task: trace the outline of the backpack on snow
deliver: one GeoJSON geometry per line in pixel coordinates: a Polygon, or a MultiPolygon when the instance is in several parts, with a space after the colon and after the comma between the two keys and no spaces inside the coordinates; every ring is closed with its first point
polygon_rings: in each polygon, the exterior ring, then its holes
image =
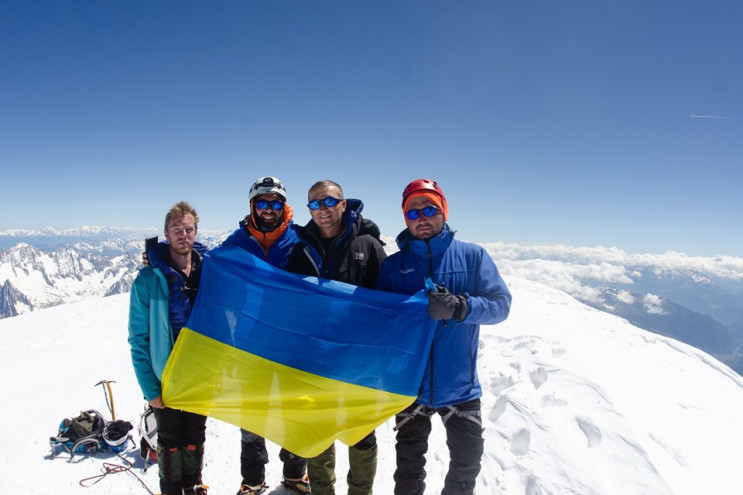
{"type": "Polygon", "coordinates": [[[119,420],[108,422],[98,411],[92,410],[81,411],[79,416],[71,418],[65,418],[60,423],[57,436],[50,437],[51,453],[53,459],[56,454],[56,447],[61,446],[72,458],[76,454],[91,454],[103,450],[111,450],[115,452],[123,451],[126,447],[127,441],[130,437],[129,432],[133,427],[129,422],[119,420]]]}
{"type": "Polygon", "coordinates": [[[103,442],[103,431],[105,424],[105,420],[101,414],[94,410],[89,410],[85,411],[81,411],[79,416],[71,418],[65,418],[60,422],[57,436],[50,437],[50,442],[52,450],[52,459],[55,455],[57,445],[61,445],[71,456],[82,453],[91,453],[99,451],[103,442]]]}

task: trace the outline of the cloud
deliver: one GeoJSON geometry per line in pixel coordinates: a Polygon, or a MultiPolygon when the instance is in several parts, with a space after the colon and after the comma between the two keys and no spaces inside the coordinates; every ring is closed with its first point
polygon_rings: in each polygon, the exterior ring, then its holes
{"type": "Polygon", "coordinates": [[[579,278],[590,278],[607,283],[620,283],[631,284],[633,280],[641,276],[641,269],[652,269],[669,275],[694,273],[695,278],[705,278],[718,277],[738,281],[743,280],[743,259],[729,256],[703,257],[696,257],[673,251],[660,254],[631,254],[614,247],[573,247],[561,245],[524,245],[509,243],[484,243],[483,246],[498,264],[502,271],[520,271],[519,276],[528,278],[524,272],[531,269],[533,272],[548,273],[555,277],[572,279],[579,278]]]}
{"type": "Polygon", "coordinates": [[[663,307],[663,300],[659,296],[652,294],[646,294],[643,301],[646,310],[648,314],[654,314],[661,315],[665,314],[663,307]]]}
{"type": "Polygon", "coordinates": [[[692,118],[708,119],[727,120],[731,120],[734,118],[732,117],[724,116],[712,115],[690,114],[689,117],[692,118]]]}
{"type": "Polygon", "coordinates": [[[617,292],[617,298],[619,301],[629,305],[634,304],[635,300],[635,297],[628,291],[624,290],[617,292]]]}

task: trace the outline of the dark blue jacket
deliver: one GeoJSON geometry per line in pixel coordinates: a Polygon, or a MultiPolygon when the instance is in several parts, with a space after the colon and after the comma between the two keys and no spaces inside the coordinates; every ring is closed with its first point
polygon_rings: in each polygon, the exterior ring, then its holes
{"type": "Polygon", "coordinates": [[[425,288],[425,278],[430,277],[434,283],[446,287],[452,294],[467,295],[468,311],[462,323],[452,319],[438,322],[431,350],[421,386],[418,402],[431,407],[442,407],[461,403],[478,398],[482,395],[476,367],[480,324],[497,324],[506,319],[510,311],[511,295],[493,260],[481,246],[455,240],[453,231],[446,225],[438,236],[428,240],[421,240],[412,237],[407,229],[396,238],[400,251],[391,255],[383,262],[377,283],[379,289],[407,294],[412,294],[425,288]]]}
{"type": "Polygon", "coordinates": [[[312,219],[307,225],[297,230],[301,241],[293,250],[288,261],[287,270],[294,273],[330,279],[368,288],[374,287],[382,260],[386,257],[378,226],[372,221],[362,217],[363,203],[357,199],[347,199],[347,205],[343,220],[345,228],[333,241],[325,253],[319,230],[312,219]]]}
{"type": "Polygon", "coordinates": [[[255,256],[278,268],[286,269],[287,261],[293,246],[300,242],[296,232],[297,227],[293,222],[289,221],[280,237],[273,242],[266,253],[258,240],[248,231],[247,225],[248,217],[240,222],[239,228],[223,241],[222,246],[228,246],[232,245],[244,249],[255,256]]]}
{"type": "MultiPolygon", "coordinates": [[[[170,244],[164,241],[149,250],[148,255],[149,262],[152,267],[159,270],[164,276],[167,281],[169,293],[169,310],[170,322],[176,338],[181,328],[186,325],[192,308],[192,301],[195,295],[189,292],[192,290],[198,290],[198,285],[194,288],[186,287],[184,278],[182,274],[168,264],[170,244]]],[[[207,251],[207,247],[199,242],[194,242],[193,249],[201,258],[207,251]]]]}

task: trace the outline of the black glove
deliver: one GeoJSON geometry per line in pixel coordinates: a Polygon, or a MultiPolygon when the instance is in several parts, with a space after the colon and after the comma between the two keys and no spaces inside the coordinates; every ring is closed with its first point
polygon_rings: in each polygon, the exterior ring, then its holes
{"type": "Polygon", "coordinates": [[[437,291],[429,290],[427,296],[429,300],[428,311],[430,317],[436,320],[449,319],[454,319],[461,322],[466,317],[468,309],[466,301],[467,297],[463,295],[454,295],[445,288],[437,285],[437,291]]]}

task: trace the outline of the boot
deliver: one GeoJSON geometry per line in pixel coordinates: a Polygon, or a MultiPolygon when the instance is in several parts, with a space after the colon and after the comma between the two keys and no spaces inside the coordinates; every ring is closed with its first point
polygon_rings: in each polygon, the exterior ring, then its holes
{"type": "Polygon", "coordinates": [[[240,488],[236,495],[259,495],[267,491],[268,486],[265,481],[257,485],[252,486],[247,484],[243,484],[240,488]]]}
{"type": "Polygon", "coordinates": [[[207,495],[208,486],[201,484],[198,485],[195,485],[184,489],[183,491],[184,495],[207,495]]]}
{"type": "Polygon", "coordinates": [[[304,475],[302,478],[296,479],[284,478],[282,481],[282,485],[287,488],[299,494],[310,494],[311,492],[309,480],[308,476],[304,475]]]}

